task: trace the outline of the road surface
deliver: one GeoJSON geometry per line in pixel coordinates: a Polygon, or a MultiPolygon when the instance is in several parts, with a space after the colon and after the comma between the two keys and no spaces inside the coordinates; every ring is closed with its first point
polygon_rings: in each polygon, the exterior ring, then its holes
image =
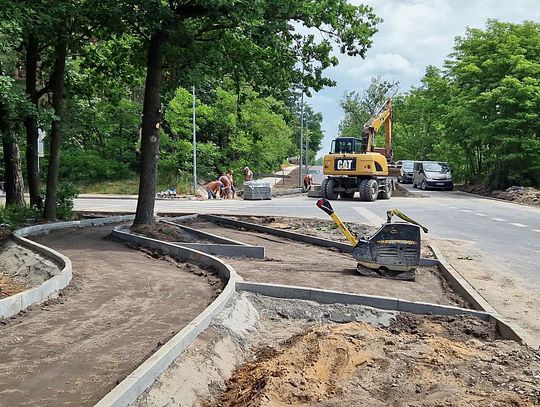
{"type": "MultiPolygon", "coordinates": [[[[344,220],[378,225],[382,223],[387,209],[396,207],[429,228],[431,235],[443,238],[458,239],[475,242],[482,245],[486,252],[498,257],[504,262],[510,262],[519,273],[540,285],[540,209],[487,199],[456,191],[452,192],[422,191],[424,198],[408,198],[394,197],[390,200],[379,200],[375,202],[362,202],[358,200],[338,200],[331,203],[344,220]]],[[[312,217],[327,218],[327,215],[315,206],[316,199],[299,196],[292,196],[263,201],[221,200],[197,201],[172,201],[162,200],[156,201],[156,211],[162,213],[201,213],[312,217]]],[[[77,210],[134,212],[136,207],[136,199],[92,199],[76,199],[75,206],[77,210]]]]}

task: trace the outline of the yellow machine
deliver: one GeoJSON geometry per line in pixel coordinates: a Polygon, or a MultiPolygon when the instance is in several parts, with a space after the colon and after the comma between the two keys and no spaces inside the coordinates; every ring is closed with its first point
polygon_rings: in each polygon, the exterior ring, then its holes
{"type": "Polygon", "coordinates": [[[340,196],[347,199],[353,198],[355,193],[359,192],[361,199],[365,201],[373,201],[378,198],[385,199],[390,199],[394,186],[394,181],[391,177],[399,175],[400,169],[394,166],[392,147],[392,101],[388,99],[378,113],[371,118],[364,126],[362,130],[362,138],[337,138],[333,140],[330,154],[324,156],[323,167],[323,173],[328,177],[322,182],[321,189],[322,197],[331,200],[336,199],[340,196]],[[374,143],[375,134],[384,125],[385,135],[385,148],[375,148],[374,143]]]}

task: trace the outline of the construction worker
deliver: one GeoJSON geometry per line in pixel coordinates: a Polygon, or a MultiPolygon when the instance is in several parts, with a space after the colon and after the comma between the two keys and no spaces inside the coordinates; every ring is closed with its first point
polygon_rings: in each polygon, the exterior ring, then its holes
{"type": "Polygon", "coordinates": [[[221,199],[219,195],[223,187],[224,186],[222,182],[218,181],[212,181],[207,185],[206,190],[208,195],[208,199],[221,199]]]}
{"type": "Polygon", "coordinates": [[[227,174],[224,171],[220,177],[219,177],[218,181],[222,183],[223,185],[221,192],[221,196],[225,199],[227,199],[231,198],[232,192],[232,184],[230,179],[227,174]]]}
{"type": "Polygon", "coordinates": [[[230,168],[227,172],[227,177],[229,178],[231,185],[232,196],[234,199],[235,195],[235,191],[234,183],[233,170],[231,169],[230,168]]]}
{"type": "Polygon", "coordinates": [[[306,174],[308,175],[305,175],[303,180],[304,186],[304,190],[307,191],[311,190],[313,183],[312,175],[310,174],[306,174]]]}
{"type": "Polygon", "coordinates": [[[247,166],[243,169],[244,177],[245,181],[253,181],[253,172],[247,166]]]}

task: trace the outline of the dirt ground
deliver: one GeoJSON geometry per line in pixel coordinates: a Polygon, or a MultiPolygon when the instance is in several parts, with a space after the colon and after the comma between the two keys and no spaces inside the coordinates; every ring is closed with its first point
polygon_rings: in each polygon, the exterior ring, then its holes
{"type": "Polygon", "coordinates": [[[274,188],[282,189],[293,188],[298,188],[298,185],[299,169],[297,168],[290,172],[290,173],[288,178],[284,178],[279,181],[275,184],[274,188]]]}
{"type": "Polygon", "coordinates": [[[512,186],[504,190],[497,190],[491,191],[482,185],[459,185],[456,189],[466,192],[477,194],[510,201],[516,203],[534,206],[540,206],[540,191],[537,189],[529,187],[516,186],[512,186]]]}
{"type": "Polygon", "coordinates": [[[360,306],[323,305],[308,301],[275,299],[247,293],[238,293],[215,319],[210,326],[158,379],[133,405],[138,407],[209,406],[318,406],[334,407],[371,406],[540,406],[540,354],[517,343],[499,339],[492,324],[470,317],[417,316],[405,313],[388,312],[360,306]]]}
{"type": "Polygon", "coordinates": [[[3,244],[0,242],[0,299],[16,294],[30,288],[37,286],[59,272],[59,266],[49,259],[24,247],[19,245],[13,240],[5,240],[3,244]]]}
{"type": "MultiPolygon", "coordinates": [[[[342,291],[347,292],[395,297],[415,301],[466,306],[463,300],[449,288],[435,267],[420,267],[415,282],[382,279],[360,276],[356,270],[356,262],[351,255],[342,253],[334,249],[328,249],[310,245],[261,233],[255,233],[219,226],[210,222],[196,222],[189,226],[246,243],[265,247],[265,259],[242,259],[228,258],[227,262],[233,266],[240,275],[249,281],[264,282],[342,291]]],[[[317,231],[324,235],[324,230],[317,231]]]]}
{"type": "Polygon", "coordinates": [[[531,288],[530,282],[508,271],[512,264],[500,264],[494,261],[481,250],[475,242],[454,239],[450,240],[444,239],[433,239],[433,243],[440,249],[445,257],[459,272],[486,300],[492,306],[505,318],[515,323],[529,333],[531,345],[540,349],[540,299],[531,288]]]}
{"type": "Polygon", "coordinates": [[[167,340],[191,321],[212,301],[221,289],[221,281],[208,272],[190,264],[178,264],[170,259],[156,259],[158,256],[131,248],[108,237],[112,226],[57,231],[34,239],[70,257],[73,265],[73,280],[57,300],[33,307],[11,319],[0,322],[0,406],[92,406],[167,340]]]}

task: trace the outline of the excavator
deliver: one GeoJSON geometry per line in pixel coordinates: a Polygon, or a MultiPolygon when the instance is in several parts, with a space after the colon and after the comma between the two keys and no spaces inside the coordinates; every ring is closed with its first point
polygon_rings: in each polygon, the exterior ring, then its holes
{"type": "Polygon", "coordinates": [[[324,156],[323,163],[323,172],[326,176],[321,185],[321,194],[324,199],[333,200],[339,198],[352,199],[357,191],[362,201],[374,201],[378,199],[390,199],[394,188],[394,177],[400,176],[401,170],[394,164],[392,146],[392,102],[389,98],[378,111],[363,126],[361,138],[337,138],[333,140],[330,153],[324,156]],[[385,136],[385,148],[375,148],[375,135],[383,125],[385,136]]]}

